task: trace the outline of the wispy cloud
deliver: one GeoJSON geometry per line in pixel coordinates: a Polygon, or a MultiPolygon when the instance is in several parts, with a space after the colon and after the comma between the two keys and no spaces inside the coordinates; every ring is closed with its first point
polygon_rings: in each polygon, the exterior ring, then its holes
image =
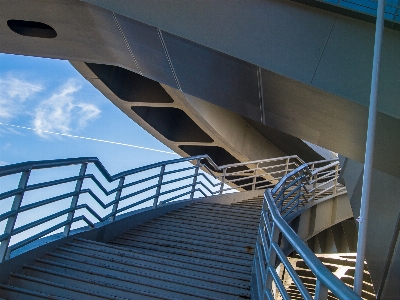
{"type": "Polygon", "coordinates": [[[9,163],[4,161],[0,161],[0,166],[4,166],[9,164],[9,163]]]}
{"type": "Polygon", "coordinates": [[[46,137],[45,131],[58,131],[64,134],[68,134],[74,131],[82,129],[86,126],[89,121],[95,119],[101,112],[97,106],[93,104],[85,102],[78,102],[75,98],[75,93],[81,89],[80,85],[76,80],[70,79],[62,87],[49,98],[41,102],[35,109],[33,122],[34,128],[38,130],[37,134],[43,137],[46,137]]]}
{"type": "Polygon", "coordinates": [[[31,98],[35,94],[43,90],[43,85],[34,83],[14,77],[9,76],[4,78],[0,78],[0,118],[3,120],[9,120],[16,117],[24,112],[24,102],[31,98]]]}

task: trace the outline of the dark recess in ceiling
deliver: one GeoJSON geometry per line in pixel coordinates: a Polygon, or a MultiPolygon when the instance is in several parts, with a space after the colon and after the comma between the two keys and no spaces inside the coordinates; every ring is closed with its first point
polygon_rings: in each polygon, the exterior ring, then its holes
{"type": "Polygon", "coordinates": [[[166,138],[175,142],[203,142],[210,143],[214,140],[206,134],[185,112],[179,109],[171,107],[152,107],[132,106],[132,110],[151,126],[166,138]]]}
{"type": "Polygon", "coordinates": [[[116,66],[102,64],[86,63],[86,64],[97,77],[118,97],[122,100],[130,102],[161,103],[172,103],[173,99],[169,95],[158,82],[154,81],[129,70],[116,66]]]}

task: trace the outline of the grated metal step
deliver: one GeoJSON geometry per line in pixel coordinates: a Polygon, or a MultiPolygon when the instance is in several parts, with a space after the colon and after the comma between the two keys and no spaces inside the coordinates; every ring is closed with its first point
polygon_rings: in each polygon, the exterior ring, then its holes
{"type": "Polygon", "coordinates": [[[103,243],[82,239],[76,239],[36,260],[33,265],[26,265],[20,273],[11,273],[8,285],[0,285],[0,293],[8,299],[167,299],[250,299],[249,287],[254,248],[261,207],[258,198],[229,205],[202,203],[197,203],[159,217],[126,232],[108,243],[103,243]]]}

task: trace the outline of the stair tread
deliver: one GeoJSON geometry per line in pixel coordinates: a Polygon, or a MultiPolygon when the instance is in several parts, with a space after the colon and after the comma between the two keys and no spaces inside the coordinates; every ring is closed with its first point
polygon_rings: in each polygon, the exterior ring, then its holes
{"type": "Polygon", "coordinates": [[[223,230],[219,231],[221,232],[215,231],[209,231],[203,230],[199,231],[198,228],[194,229],[186,228],[179,227],[162,224],[162,226],[152,226],[149,224],[144,224],[134,228],[137,230],[132,230],[129,232],[139,232],[144,231],[156,233],[171,233],[172,235],[176,234],[186,236],[184,235],[194,236],[199,239],[207,238],[212,239],[224,239],[228,243],[232,242],[237,243],[246,243],[254,241],[254,237],[248,237],[239,235],[235,235],[231,232],[227,232],[223,230]]]}
{"type": "MultiPolygon", "coordinates": [[[[213,241],[207,240],[201,240],[194,238],[177,235],[167,234],[157,234],[150,232],[141,231],[137,232],[128,232],[120,236],[121,237],[137,241],[145,241],[149,239],[155,239],[159,241],[178,242],[196,246],[208,247],[211,249],[224,250],[229,247],[230,251],[238,252],[242,252],[242,250],[248,246],[248,243],[242,244],[233,243],[229,244],[224,243],[222,239],[213,241]]],[[[251,244],[252,247],[256,241],[256,237],[254,237],[254,241],[251,244]]]]}
{"type": "Polygon", "coordinates": [[[78,277],[83,277],[92,280],[96,278],[100,280],[106,280],[110,283],[115,282],[112,284],[124,286],[129,288],[130,283],[135,281],[144,284],[149,280],[151,280],[153,285],[163,284],[168,282],[183,287],[180,289],[185,289],[195,288],[202,292],[206,296],[207,291],[230,294],[246,293],[246,285],[241,286],[229,285],[229,282],[218,282],[208,279],[197,279],[189,278],[184,275],[178,276],[176,275],[166,274],[162,272],[151,274],[144,272],[137,274],[127,268],[124,270],[119,270],[117,273],[112,271],[111,266],[106,265],[102,268],[93,268],[93,265],[87,265],[83,264],[76,265],[72,264],[60,263],[57,261],[48,261],[38,258],[36,266],[45,269],[50,269],[54,271],[63,272],[67,274],[74,274],[78,277]]]}
{"type": "Polygon", "coordinates": [[[258,224],[259,219],[259,215],[256,217],[251,218],[247,218],[232,216],[225,214],[208,213],[208,212],[201,213],[194,211],[188,212],[181,212],[173,214],[168,214],[167,217],[173,217],[179,219],[183,219],[192,218],[201,221],[205,220],[208,222],[214,221],[218,223],[222,222],[223,223],[228,223],[241,224],[241,226],[258,224]]]}
{"type": "Polygon", "coordinates": [[[166,215],[161,219],[158,220],[160,221],[169,220],[173,220],[178,223],[190,223],[194,222],[199,223],[210,225],[215,225],[223,227],[228,227],[232,228],[245,229],[247,230],[256,227],[258,224],[258,222],[254,222],[254,224],[252,223],[234,222],[230,220],[218,219],[212,219],[189,216],[179,216],[179,219],[175,218],[175,216],[166,215]]]}
{"type": "MultiPolygon", "coordinates": [[[[150,253],[146,252],[144,255],[141,251],[136,250],[133,248],[124,247],[108,244],[103,244],[107,247],[107,251],[115,251],[121,256],[131,256],[129,255],[139,256],[141,260],[145,255],[150,259],[154,259],[167,260],[171,262],[177,263],[181,263],[185,264],[185,263],[189,262],[194,265],[200,266],[204,265],[205,266],[213,266],[220,269],[225,270],[241,273],[246,272],[244,268],[238,265],[232,265],[228,263],[213,261],[212,259],[211,261],[199,258],[199,259],[190,258],[185,256],[174,257],[168,256],[167,257],[159,253],[150,253]],[[217,262],[220,265],[216,265],[217,262]]],[[[101,243],[96,242],[95,242],[98,249],[101,243]]]]}
{"type": "MultiPolygon", "coordinates": [[[[242,214],[244,213],[240,210],[240,206],[222,205],[204,205],[196,204],[196,203],[190,206],[190,210],[212,210],[224,212],[229,212],[235,214],[242,214]]],[[[252,210],[245,210],[246,214],[250,214],[249,215],[258,213],[258,210],[254,209],[250,209],[252,210]]],[[[183,207],[182,210],[184,209],[183,207]]]]}
{"type": "Polygon", "coordinates": [[[79,288],[61,283],[59,283],[30,276],[22,274],[12,273],[10,275],[10,285],[16,286],[23,284],[25,288],[40,292],[51,290],[56,296],[60,296],[62,294],[67,297],[77,297],[79,294],[79,298],[90,296],[91,299],[123,299],[121,298],[113,298],[104,294],[102,294],[85,289],[79,288]]]}
{"type": "MultiPolygon", "coordinates": [[[[247,253],[249,257],[243,257],[238,253],[231,253],[228,251],[213,249],[206,249],[206,247],[182,245],[176,245],[173,243],[164,242],[164,243],[151,240],[147,241],[149,242],[135,241],[120,237],[109,243],[115,244],[128,245],[126,246],[135,247],[140,246],[141,248],[150,250],[167,252],[170,251],[184,255],[188,256],[197,255],[205,257],[213,257],[218,260],[218,257],[222,255],[226,258],[229,258],[234,260],[244,262],[253,260],[252,253],[247,253]]],[[[247,254],[244,250],[242,254],[247,254]]]]}
{"type": "Polygon", "coordinates": [[[209,228],[223,230],[227,231],[228,230],[232,230],[246,234],[250,234],[256,230],[257,226],[245,227],[234,226],[230,226],[230,224],[218,224],[203,222],[199,222],[195,220],[185,219],[187,220],[177,220],[173,218],[168,218],[170,219],[164,218],[166,219],[158,220],[153,220],[148,223],[151,224],[173,224],[176,226],[186,227],[187,226],[193,226],[209,228]]]}
{"type": "Polygon", "coordinates": [[[196,224],[184,224],[179,222],[175,222],[167,220],[163,220],[163,222],[149,222],[140,226],[146,226],[154,228],[174,228],[177,230],[201,230],[201,232],[208,232],[216,234],[225,234],[235,238],[243,236],[246,238],[248,236],[248,232],[243,230],[237,229],[228,231],[226,228],[221,228],[217,226],[211,227],[212,226],[207,226],[196,224]]]}
{"type": "Polygon", "coordinates": [[[45,258],[49,260],[73,260],[77,262],[86,262],[98,265],[108,265],[101,259],[108,259],[105,261],[111,261],[116,264],[120,268],[130,267],[132,266],[143,269],[144,268],[149,268],[154,270],[158,270],[162,267],[168,267],[170,273],[177,272],[180,274],[188,274],[193,277],[204,278],[217,278],[228,277],[232,279],[243,280],[248,275],[248,270],[244,269],[236,271],[240,274],[235,274],[233,270],[220,270],[219,272],[214,271],[219,269],[218,265],[214,266],[210,264],[199,269],[198,267],[192,267],[189,261],[178,265],[172,264],[167,260],[160,260],[155,262],[146,260],[139,259],[135,260],[130,257],[120,257],[116,254],[112,254],[100,253],[96,254],[92,252],[80,252],[74,249],[64,248],[66,249],[60,249],[55,253],[48,253],[45,258]]]}
{"type": "Polygon", "coordinates": [[[104,295],[108,297],[107,292],[114,296],[121,298],[127,298],[131,297],[132,293],[138,293],[142,287],[142,290],[147,292],[151,291],[155,294],[168,297],[173,297],[178,299],[182,298],[193,299],[223,299],[226,294],[219,292],[207,292],[204,290],[199,291],[198,289],[187,289],[181,284],[173,284],[170,282],[152,282],[142,278],[134,280],[132,277],[130,287],[112,284],[107,278],[101,279],[97,278],[95,279],[91,278],[89,279],[82,277],[71,276],[67,274],[33,266],[29,266],[24,270],[27,272],[33,277],[55,282],[61,284],[68,283],[83,284],[87,289],[96,288],[104,295]]]}
{"type": "Polygon", "coordinates": [[[162,237],[167,236],[173,238],[186,239],[190,239],[197,242],[207,243],[214,243],[222,245],[238,247],[246,246],[249,243],[254,244],[256,239],[255,238],[244,241],[236,241],[233,239],[229,238],[225,235],[221,234],[215,237],[208,235],[201,235],[195,231],[178,231],[168,230],[149,228],[139,228],[136,230],[132,230],[124,234],[139,236],[146,236],[151,235],[155,237],[162,237]]]}
{"type": "MultiPolygon", "coordinates": [[[[51,294],[43,293],[31,290],[9,285],[4,284],[0,284],[0,291],[2,296],[5,296],[9,298],[7,299],[12,299],[16,298],[17,295],[28,295],[30,300],[38,300],[46,298],[49,299],[60,300],[69,299],[64,297],[56,296],[51,294]]],[[[5,300],[5,298],[0,298],[0,300],[5,300]]]]}
{"type": "MultiPolygon", "coordinates": [[[[169,213],[169,215],[181,215],[194,214],[198,216],[207,216],[218,217],[218,216],[235,220],[247,222],[253,222],[255,216],[259,216],[260,213],[245,214],[227,210],[220,210],[217,208],[212,207],[200,209],[199,208],[194,208],[182,210],[172,211],[174,212],[169,213]]],[[[260,211],[261,213],[261,208],[260,211]]]]}

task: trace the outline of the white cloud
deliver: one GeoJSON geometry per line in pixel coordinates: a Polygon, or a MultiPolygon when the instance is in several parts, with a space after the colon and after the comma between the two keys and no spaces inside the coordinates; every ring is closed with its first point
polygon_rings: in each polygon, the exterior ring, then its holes
{"type": "Polygon", "coordinates": [[[0,119],[5,120],[9,120],[23,113],[24,111],[24,102],[30,98],[36,93],[42,91],[43,89],[42,85],[33,83],[20,79],[12,77],[6,78],[0,78],[0,119]]]}
{"type": "Polygon", "coordinates": [[[9,164],[9,163],[4,161],[0,161],[0,166],[10,165],[9,164]]]}
{"type": "MultiPolygon", "coordinates": [[[[75,80],[71,79],[64,84],[60,89],[59,92],[54,93],[51,97],[41,102],[35,109],[33,122],[35,129],[47,131],[58,131],[65,134],[68,134],[73,131],[83,129],[89,121],[97,117],[100,113],[99,108],[94,104],[82,102],[77,102],[74,97],[74,94],[82,88],[75,80]]],[[[45,133],[39,132],[36,133],[42,137],[46,137],[45,133]]]]}

